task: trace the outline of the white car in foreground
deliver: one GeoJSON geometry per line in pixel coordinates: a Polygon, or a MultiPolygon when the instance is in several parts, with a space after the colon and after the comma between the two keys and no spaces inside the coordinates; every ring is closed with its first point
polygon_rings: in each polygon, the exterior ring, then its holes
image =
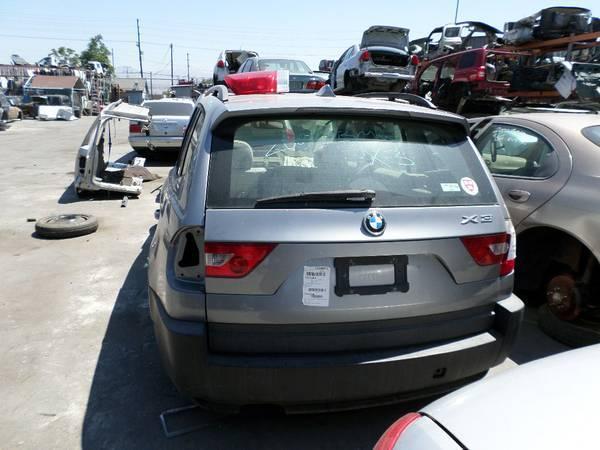
{"type": "Polygon", "coordinates": [[[471,384],[430,404],[417,413],[407,414],[391,425],[376,444],[375,450],[410,449],[477,449],[481,450],[532,449],[556,450],[573,449],[599,449],[600,443],[596,426],[600,419],[600,394],[597,388],[597,381],[600,377],[600,344],[541,359],[471,384]]]}
{"type": "Polygon", "coordinates": [[[133,149],[139,152],[168,150],[166,151],[179,151],[191,115],[194,109],[194,101],[190,98],[165,98],[157,100],[150,100],[143,102],[141,106],[150,110],[150,123],[145,125],[141,122],[131,122],[129,128],[129,142],[133,149]]]}

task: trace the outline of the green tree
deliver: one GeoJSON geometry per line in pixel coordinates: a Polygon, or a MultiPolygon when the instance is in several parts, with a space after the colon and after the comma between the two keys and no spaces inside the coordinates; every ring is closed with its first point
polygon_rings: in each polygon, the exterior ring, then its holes
{"type": "Polygon", "coordinates": [[[70,48],[65,47],[61,46],[57,49],[55,48],[50,51],[50,56],[56,56],[59,62],[59,64],[64,65],[74,66],[76,67],[80,65],[80,58],[76,51],[70,48]]]}
{"type": "Polygon", "coordinates": [[[110,59],[111,53],[105,44],[104,44],[102,35],[99,34],[91,38],[86,49],[81,52],[80,58],[82,65],[86,65],[90,61],[98,61],[105,67],[109,74],[114,74],[114,69],[111,64],[110,59]]]}

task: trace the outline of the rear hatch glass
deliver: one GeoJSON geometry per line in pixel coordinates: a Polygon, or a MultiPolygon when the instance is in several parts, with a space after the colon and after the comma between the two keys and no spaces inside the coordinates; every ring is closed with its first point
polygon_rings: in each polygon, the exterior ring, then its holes
{"type": "Polygon", "coordinates": [[[262,208],[315,207],[348,208],[348,203],[330,193],[350,192],[349,197],[356,201],[358,191],[368,191],[364,199],[374,207],[489,205],[497,203],[492,186],[464,129],[458,125],[405,119],[323,115],[325,116],[294,116],[228,120],[215,129],[210,164],[207,204],[208,208],[262,208]],[[305,197],[303,202],[292,198],[311,193],[319,195],[305,197]]]}
{"type": "Polygon", "coordinates": [[[171,116],[191,116],[193,111],[194,105],[190,103],[178,102],[146,102],[142,106],[149,108],[151,116],[160,116],[164,115],[171,116]]]}

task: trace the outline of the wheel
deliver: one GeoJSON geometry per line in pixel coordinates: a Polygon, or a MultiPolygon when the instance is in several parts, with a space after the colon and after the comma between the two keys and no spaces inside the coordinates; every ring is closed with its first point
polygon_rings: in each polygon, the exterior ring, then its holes
{"type": "Polygon", "coordinates": [[[18,114],[18,119],[19,121],[23,120],[23,114],[22,112],[18,114]]]}
{"type": "Polygon", "coordinates": [[[98,227],[98,221],[94,216],[85,214],[62,214],[45,217],[36,222],[35,229],[37,236],[46,238],[57,239],[68,238],[86,235],[95,232],[98,227]]]}
{"type": "Polygon", "coordinates": [[[355,93],[355,84],[350,76],[349,72],[345,72],[344,75],[344,91],[349,94],[355,93]]]}
{"type": "Polygon", "coordinates": [[[595,322],[579,320],[574,322],[569,322],[559,319],[555,314],[551,312],[548,305],[543,305],[538,310],[538,325],[542,331],[551,337],[562,343],[572,347],[579,347],[596,344],[600,343],[600,326],[595,322]]]}
{"type": "Polygon", "coordinates": [[[575,278],[573,274],[567,272],[563,272],[552,277],[548,280],[545,286],[545,290],[546,302],[550,310],[554,315],[562,320],[569,321],[577,319],[581,315],[582,301],[580,291],[576,284],[575,278]]]}

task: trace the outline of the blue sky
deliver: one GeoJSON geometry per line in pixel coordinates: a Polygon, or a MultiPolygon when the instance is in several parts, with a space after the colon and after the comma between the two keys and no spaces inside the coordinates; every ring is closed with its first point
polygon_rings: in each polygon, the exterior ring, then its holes
{"type": "MultiPolygon", "coordinates": [[[[402,26],[411,29],[411,38],[426,36],[433,27],[453,21],[456,3],[452,0],[422,0],[407,2],[384,0],[315,1],[311,0],[284,2],[255,0],[215,2],[195,1],[170,2],[149,0],[142,2],[103,0],[99,2],[62,0],[53,2],[36,0],[0,0],[0,9],[3,20],[0,29],[0,63],[8,63],[11,54],[15,52],[31,62],[37,61],[48,54],[51,48],[63,45],[82,51],[91,35],[102,34],[109,48],[114,49],[115,66],[121,74],[139,72],[136,45],[136,18],[140,19],[145,72],[153,71],[155,77],[170,77],[169,42],[174,44],[175,75],[186,76],[186,53],[190,54],[190,72],[193,77],[210,76],[219,52],[226,48],[241,48],[255,50],[265,56],[296,57],[304,60],[315,69],[320,59],[337,57],[350,45],[360,40],[363,30],[374,24],[402,26]]],[[[500,1],[460,0],[459,20],[479,20],[501,28],[506,21],[518,19],[555,4],[544,1],[504,0],[500,1]]],[[[595,15],[600,15],[600,4],[595,0],[573,5],[592,9],[592,2],[596,7],[595,15]]]]}

